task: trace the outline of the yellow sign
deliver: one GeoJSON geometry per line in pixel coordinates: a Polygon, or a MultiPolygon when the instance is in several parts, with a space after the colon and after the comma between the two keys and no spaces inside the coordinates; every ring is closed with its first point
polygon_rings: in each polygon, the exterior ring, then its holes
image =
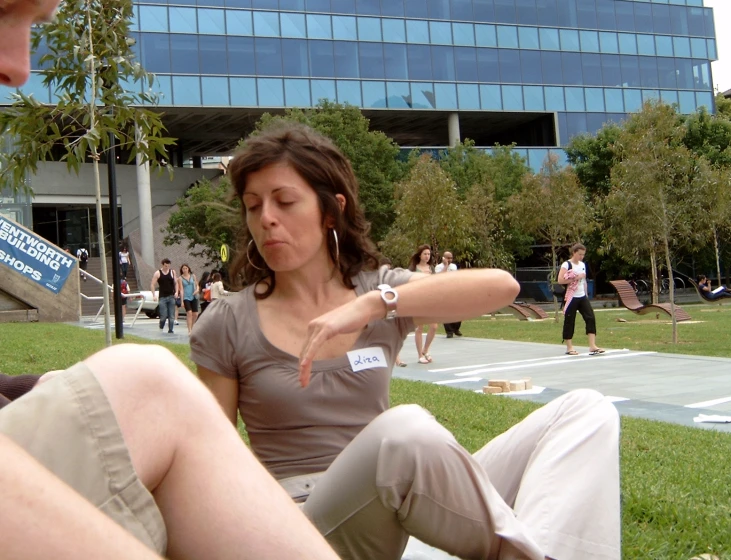
{"type": "Polygon", "coordinates": [[[220,257],[222,262],[225,263],[228,261],[229,255],[229,248],[227,244],[222,244],[221,248],[220,249],[220,257]]]}

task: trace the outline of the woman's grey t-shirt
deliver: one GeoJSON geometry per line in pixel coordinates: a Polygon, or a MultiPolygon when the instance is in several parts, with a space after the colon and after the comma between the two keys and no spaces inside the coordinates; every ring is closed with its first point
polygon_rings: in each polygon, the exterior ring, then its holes
{"type": "MultiPolygon", "coordinates": [[[[370,323],[361,333],[350,351],[381,348],[388,364],[354,372],[348,356],[313,362],[310,385],[303,389],[299,382],[299,358],[283,351],[271,344],[261,331],[254,292],[251,286],[240,292],[213,302],[199,318],[191,336],[191,359],[198,365],[239,382],[239,410],[245,423],[253,451],[277,479],[324,471],[349,442],[372,420],[389,407],[389,384],[393,366],[407,333],[414,329],[412,318],[397,318],[392,321],[380,320],[370,323]]],[[[384,283],[395,287],[407,282],[413,273],[407,270],[382,268],[378,271],[362,272],[353,278],[356,294],[361,295],[384,283]]]]}

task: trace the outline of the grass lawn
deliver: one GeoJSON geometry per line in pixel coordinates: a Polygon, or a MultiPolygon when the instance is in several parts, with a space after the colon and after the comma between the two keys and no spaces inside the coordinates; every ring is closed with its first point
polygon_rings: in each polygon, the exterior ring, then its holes
{"type": "MultiPolygon", "coordinates": [[[[731,471],[726,462],[731,455],[731,435],[639,419],[622,418],[621,456],[623,524],[623,559],[686,560],[700,553],[711,552],[726,560],[731,558],[731,471]]],[[[474,451],[534,410],[535,404],[509,399],[488,398],[471,392],[424,383],[395,379],[392,383],[392,404],[418,403],[432,412],[468,450],[474,451]]],[[[0,371],[13,374],[39,372],[66,367],[103,347],[103,333],[63,325],[41,324],[0,325],[0,371]]],[[[658,337],[669,336],[668,326],[650,323],[628,325],[614,322],[616,316],[636,321],[640,318],[618,312],[599,312],[598,317],[600,342],[608,347],[625,347],[674,351],[661,342],[653,342],[652,332],[658,337]],[[629,333],[618,327],[630,327],[629,333]]],[[[466,322],[462,329],[466,335],[544,342],[560,342],[560,330],[552,322],[530,323],[500,318],[466,322]]],[[[707,323],[681,326],[681,339],[709,336],[717,341],[731,329],[731,313],[725,311],[708,313],[692,307],[690,313],[693,318],[707,316],[707,323]]],[[[163,344],[190,366],[187,346],[163,344]]],[[[722,355],[721,342],[716,342],[714,355],[722,355]]],[[[129,337],[128,342],[150,343],[129,337]]],[[[575,343],[584,344],[578,336],[575,343]]]]}

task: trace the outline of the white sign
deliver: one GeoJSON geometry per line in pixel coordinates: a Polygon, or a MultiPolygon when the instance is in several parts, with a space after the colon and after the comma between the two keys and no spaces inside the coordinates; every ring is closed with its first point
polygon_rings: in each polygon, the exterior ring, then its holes
{"type": "Polygon", "coordinates": [[[371,347],[347,352],[347,355],[354,373],[366,369],[381,368],[386,368],[388,365],[382,348],[378,347],[371,347]]]}

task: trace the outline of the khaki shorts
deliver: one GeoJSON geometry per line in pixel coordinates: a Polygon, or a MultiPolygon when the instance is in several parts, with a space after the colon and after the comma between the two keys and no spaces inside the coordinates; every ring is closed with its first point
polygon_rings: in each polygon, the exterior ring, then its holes
{"type": "Polygon", "coordinates": [[[167,545],[167,535],[163,519],[152,496],[142,483],[135,472],[121,432],[109,402],[91,370],[84,363],[79,363],[0,410],[0,432],[11,438],[53,473],[142,542],[163,556],[167,545]]]}

